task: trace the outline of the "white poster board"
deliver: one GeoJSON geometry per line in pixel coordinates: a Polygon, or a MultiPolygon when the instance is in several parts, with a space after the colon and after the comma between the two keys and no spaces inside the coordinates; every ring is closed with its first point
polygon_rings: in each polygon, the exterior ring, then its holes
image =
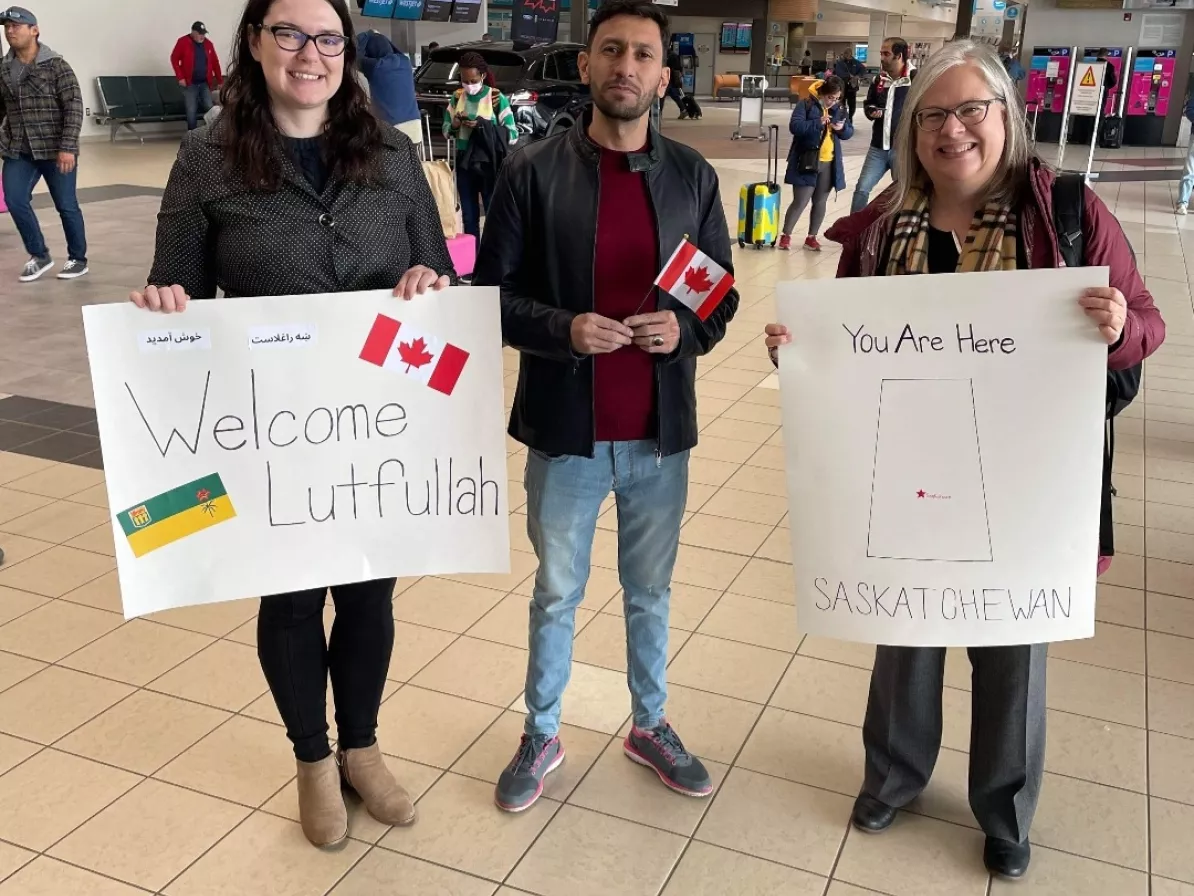
{"type": "Polygon", "coordinates": [[[1106,66],[1105,62],[1081,62],[1076,64],[1076,71],[1070,106],[1071,115],[1094,116],[1099,115],[1099,109],[1104,95],[1102,86],[1106,66]]]}
{"type": "Polygon", "coordinates": [[[798,618],[801,631],[845,640],[907,646],[978,646],[1045,642],[1093,636],[1106,379],[1107,345],[1077,304],[1083,288],[1107,285],[1107,268],[1072,269],[837,280],[828,292],[816,281],[784,283],[777,287],[778,318],[795,334],[793,344],[781,348],[779,364],[798,618]]]}
{"type": "Polygon", "coordinates": [[[496,289],[456,288],[403,302],[384,292],[194,301],[183,314],[159,315],[125,303],[84,307],[83,314],[126,617],[172,608],[394,576],[509,571],[507,487],[499,301],[496,289]]]}

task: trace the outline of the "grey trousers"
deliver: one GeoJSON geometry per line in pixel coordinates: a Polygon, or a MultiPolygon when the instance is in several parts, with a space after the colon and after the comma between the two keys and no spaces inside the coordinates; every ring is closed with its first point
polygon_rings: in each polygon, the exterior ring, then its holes
{"type": "MultiPolygon", "coordinates": [[[[1046,720],[1045,685],[1047,645],[969,648],[972,671],[972,709],[969,772],[969,802],[980,827],[989,836],[1016,842],[1025,842],[1036,808],[1043,776],[1046,720]]],[[[928,784],[938,756],[942,735],[942,696],[946,652],[944,648],[877,647],[863,732],[866,762],[863,792],[892,807],[903,807],[917,797],[928,784]]]]}

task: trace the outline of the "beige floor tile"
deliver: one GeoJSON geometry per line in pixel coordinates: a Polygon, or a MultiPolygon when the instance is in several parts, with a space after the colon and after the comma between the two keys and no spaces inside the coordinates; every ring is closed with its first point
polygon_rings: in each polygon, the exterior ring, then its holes
{"type": "Polygon", "coordinates": [[[700,457],[691,457],[689,467],[689,475],[690,483],[714,487],[722,487],[738,469],[739,465],[731,462],[700,457]]]}
{"type": "Polygon", "coordinates": [[[20,812],[0,812],[0,839],[37,851],[44,851],[71,831],[136,785],[141,779],[137,776],[54,750],[43,750],[0,778],[0,806],[20,806],[20,812]]]}
{"type": "Polygon", "coordinates": [[[1144,676],[1050,658],[1048,662],[1046,702],[1049,708],[1144,728],[1144,676]]]}
{"type": "Polygon", "coordinates": [[[0,733],[0,776],[42,749],[41,745],[0,733]]]}
{"type": "Polygon", "coordinates": [[[444,580],[452,580],[497,590],[505,593],[513,589],[535,573],[538,564],[535,555],[512,550],[510,560],[511,572],[502,574],[464,574],[444,576],[444,580]]]}
{"type": "Polygon", "coordinates": [[[1046,773],[1038,809],[1032,828],[1032,840],[1046,846],[1139,870],[1148,870],[1147,801],[1146,796],[1093,783],[1046,773]]]}
{"type": "Polygon", "coordinates": [[[1157,732],[1153,732],[1149,737],[1149,765],[1150,791],[1153,796],[1194,806],[1194,741],[1157,732]]]}
{"type": "Polygon", "coordinates": [[[955,749],[943,748],[940,753],[930,781],[925,790],[907,807],[911,812],[963,827],[977,829],[978,825],[971,810],[968,797],[969,755],[955,749]]]}
{"type": "Polygon", "coordinates": [[[110,523],[106,522],[64,542],[68,546],[115,558],[116,552],[113,531],[110,523]]]}
{"type": "Polygon", "coordinates": [[[143,775],[152,774],[193,745],[230,717],[228,712],[148,691],[138,691],[71,733],[56,744],[59,749],[143,775]]]}
{"type": "Polygon", "coordinates": [[[45,468],[6,483],[8,488],[59,499],[66,498],[104,483],[104,474],[102,470],[97,470],[72,464],[57,464],[50,468],[45,468]]]}
{"type": "Polygon", "coordinates": [[[263,896],[323,896],[365,853],[367,846],[351,839],[338,853],[314,850],[305,839],[296,823],[258,812],[254,814],[207,853],[164,891],[169,896],[263,896]]]}
{"type": "Polygon", "coordinates": [[[559,804],[542,798],[529,809],[517,814],[503,813],[493,805],[493,788],[490,784],[448,773],[420,800],[420,822],[409,828],[391,830],[380,842],[383,847],[470,874],[499,882],[507,876],[559,808],[559,804]]]}
{"type": "Polygon", "coordinates": [[[773,527],[739,520],[729,520],[719,517],[702,514],[696,514],[680,531],[681,543],[690,546],[750,556],[758,550],[771,532],[773,527]]]}
{"type": "Polygon", "coordinates": [[[661,896],[726,896],[728,883],[732,882],[734,896],[770,896],[777,893],[786,896],[822,896],[827,881],[819,876],[700,842],[691,842],[661,896]]]}
{"type": "Polygon", "coordinates": [[[761,647],[695,634],[690,639],[669,667],[668,678],[675,683],[757,703],[766,703],[789,662],[790,654],[761,647]]]}
{"type": "Polygon", "coordinates": [[[825,896],[889,896],[889,894],[882,894],[876,891],[855,886],[838,880],[833,880],[830,884],[825,896]]]}
{"type": "Polygon", "coordinates": [[[231,711],[239,711],[268,690],[256,651],[246,646],[225,641],[218,641],[150,683],[148,687],[152,690],[231,711]]]}
{"type": "Polygon", "coordinates": [[[1152,630],[1194,639],[1194,600],[1151,592],[1147,592],[1146,597],[1148,616],[1148,628],[1152,630]]]}
{"type": "Polygon", "coordinates": [[[402,622],[395,622],[395,642],[387,675],[388,680],[402,682],[407,681],[422,669],[452,643],[457,638],[455,634],[402,622]]]}
{"type": "Polygon", "coordinates": [[[162,624],[214,637],[224,637],[241,625],[250,620],[255,619],[260,602],[256,599],[246,599],[170,610],[153,614],[145,618],[162,624]]]}
{"type": "Polygon", "coordinates": [[[155,774],[155,778],[226,800],[253,807],[258,807],[295,776],[295,761],[290,745],[283,732],[276,727],[248,718],[234,717],[199,741],[155,774]]]}
{"type": "MultiPolygon", "coordinates": [[[[722,763],[732,763],[763,708],[761,705],[735,698],[727,697],[670,683],[668,688],[667,717],[681,735],[686,748],[696,756],[722,763]]],[[[623,738],[629,733],[632,720],[627,720],[618,734],[623,738]]]]}
{"type": "Polygon", "coordinates": [[[153,780],[145,780],[50,850],[51,856],[151,890],[158,890],[166,885],[251,813],[249,809],[153,780]]]}
{"type": "Polygon", "coordinates": [[[109,509],[109,501],[105,481],[98,484],[68,496],[74,502],[87,504],[105,509],[109,509]]]}
{"type": "Polygon", "coordinates": [[[48,598],[30,593],[9,588],[0,588],[0,626],[28,613],[46,603],[48,598]]]}
{"type": "Polygon", "coordinates": [[[13,654],[0,652],[0,691],[3,691],[35,674],[45,668],[47,664],[42,662],[13,654]]]}
{"type": "Polygon", "coordinates": [[[1190,832],[1194,824],[1194,807],[1154,798],[1150,802],[1150,829],[1152,844],[1151,848],[1152,870],[1156,875],[1194,884],[1194,853],[1190,848],[1190,832]]]}
{"type": "Polygon", "coordinates": [[[114,613],[123,614],[123,606],[117,571],[113,570],[63,595],[62,600],[114,613]]]}
{"type": "Polygon", "coordinates": [[[725,488],[721,489],[701,507],[700,514],[770,526],[777,525],[788,509],[786,497],[766,495],[725,488]]]}
{"type": "MultiPolygon", "coordinates": [[[[40,594],[50,597],[59,597],[115,568],[115,559],[64,546],[56,546],[40,552],[28,559],[0,568],[0,585],[7,586],[40,594]]],[[[28,539],[37,544],[44,544],[34,539],[28,539]]],[[[9,545],[6,538],[6,554],[9,545]]]]}
{"type": "Polygon", "coordinates": [[[805,657],[796,656],[771,700],[773,706],[851,725],[861,725],[865,711],[869,687],[869,673],[860,669],[805,657]]]}
{"type": "Polygon", "coordinates": [[[762,599],[727,593],[711,611],[698,630],[702,634],[756,645],[794,653],[800,644],[801,636],[797,628],[795,612],[791,606],[762,599]]]}
{"type": "MultiPolygon", "coordinates": [[[[1194,566],[1182,563],[1176,563],[1160,559],[1149,559],[1146,565],[1147,587],[1150,592],[1154,592],[1190,598],[1194,598],[1194,566]]],[[[1143,582],[1130,585],[1130,587],[1143,587],[1143,582]]]]}
{"type": "MultiPolygon", "coordinates": [[[[719,590],[673,582],[669,605],[669,627],[692,632],[697,628],[720,599],[723,592],[719,590]]],[[[619,595],[611,599],[602,610],[603,613],[620,617],[624,616],[623,598],[619,595]]]]}
{"type": "Polygon", "coordinates": [[[96,716],[133,692],[131,687],[58,667],[50,666],[0,694],[0,731],[43,744],[50,744],[96,716]]]}
{"type": "Polygon", "coordinates": [[[1046,770],[1059,774],[1143,793],[1147,791],[1147,732],[1143,729],[1051,710],[1048,714],[1046,746],[1046,770]]]}
{"type": "Polygon", "coordinates": [[[0,649],[47,662],[55,662],[103,636],[123,624],[123,618],[115,614],[59,601],[50,601],[0,628],[0,649]]]}
{"type": "MultiPolygon", "coordinates": [[[[496,784],[501,773],[511,762],[519,746],[524,727],[524,715],[508,711],[498,718],[450,769],[457,774],[496,784]]],[[[552,800],[563,801],[570,795],[611,741],[612,736],[564,724],[559,732],[566,754],[564,763],[545,779],[543,795],[552,800]]]]}
{"type": "Polygon", "coordinates": [[[501,712],[498,708],[473,701],[408,685],[400,690],[382,704],[378,721],[378,741],[385,753],[438,768],[449,768],[501,712]]]}
{"type": "Polygon", "coordinates": [[[741,466],[725,484],[729,488],[772,496],[783,496],[787,494],[785,474],[780,471],[751,466],[741,466]]]}
{"type": "MultiPolygon", "coordinates": [[[[5,535],[4,540],[5,560],[4,569],[8,570],[23,562],[47,551],[55,547],[52,543],[13,535],[5,535]]],[[[0,586],[31,592],[35,592],[44,596],[53,596],[21,584],[20,580],[35,580],[36,576],[32,575],[27,577],[22,576],[17,582],[10,581],[0,582],[0,586]]]]}
{"type": "MultiPolygon", "coordinates": [[[[530,600],[528,596],[515,592],[503,598],[473,626],[466,632],[470,637],[518,648],[525,649],[528,641],[529,608],[530,600]]],[[[577,608],[575,620],[576,631],[580,632],[597,613],[595,609],[577,608]]],[[[428,628],[422,631],[436,631],[428,628]]]]}
{"type": "Polygon", "coordinates": [[[328,896],[376,896],[383,893],[389,896],[493,896],[496,884],[382,849],[374,849],[357,864],[331,892],[328,896]]]}
{"type": "MultiPolygon", "coordinates": [[[[442,770],[390,756],[383,756],[385,763],[398,782],[416,802],[426,793],[442,774],[442,770]]],[[[370,815],[360,798],[351,790],[343,789],[343,795],[349,818],[349,837],[374,845],[392,827],[379,822],[370,815]]],[[[293,782],[286,785],[263,806],[261,810],[296,822],[300,821],[297,785],[293,782]]]]}
{"type": "Polygon", "coordinates": [[[749,561],[739,574],[727,588],[731,592],[787,604],[795,604],[795,579],[792,564],[757,558],[749,561]]]}
{"type": "Polygon", "coordinates": [[[526,682],[528,650],[462,636],[448,647],[410,681],[414,685],[483,703],[487,703],[505,708],[522,690],[526,682]]]}
{"type": "Polygon", "coordinates": [[[1123,554],[1115,557],[1111,567],[1099,580],[1104,583],[1124,587],[1140,589],[1144,587],[1145,575],[1145,561],[1141,558],[1133,555],[1123,554]]]}
{"type": "Polygon", "coordinates": [[[30,513],[54,503],[54,499],[35,494],[14,490],[9,487],[1,487],[0,492],[0,527],[7,527],[8,523],[20,519],[30,513]]]}
{"type": "MultiPolygon", "coordinates": [[[[690,837],[709,807],[709,801],[680,795],[665,789],[653,771],[627,759],[620,739],[611,743],[568,799],[569,804],[690,837]]],[[[715,793],[728,769],[723,765],[706,760],[705,765],[713,782],[715,793]]]]}
{"type": "Polygon", "coordinates": [[[1145,599],[1143,591],[1101,584],[1097,588],[1096,619],[1100,622],[1143,628],[1145,599]]]}
{"type": "Polygon", "coordinates": [[[1031,873],[1022,881],[1009,882],[993,877],[990,896],[1075,896],[1079,894],[1105,894],[1109,896],[1149,896],[1148,875],[1131,870],[1037,846],[1033,851],[1031,873]]]}
{"type": "Polygon", "coordinates": [[[856,795],[861,785],[864,765],[861,728],[769,707],[764,712],[737,760],[738,767],[851,796],[856,795]]]}
{"type": "Polygon", "coordinates": [[[1148,655],[1149,661],[1148,672],[1151,677],[1189,684],[1194,684],[1194,639],[1150,631],[1148,635],[1148,655]]]}
{"type": "Polygon", "coordinates": [[[67,501],[55,501],[2,524],[0,528],[5,532],[60,544],[77,537],[101,525],[108,523],[108,511],[93,506],[67,501]]]}
{"type": "Polygon", "coordinates": [[[1050,657],[1140,674],[1145,674],[1145,654],[1144,633],[1139,629],[1103,623],[1096,623],[1094,638],[1058,642],[1050,645],[1049,651],[1050,657]]]}
{"type": "Polygon", "coordinates": [[[30,475],[40,470],[45,470],[58,466],[54,462],[39,458],[8,452],[0,452],[0,483],[9,483],[30,475]]]}
{"type": "Polygon", "coordinates": [[[749,558],[727,552],[696,547],[682,543],[678,550],[676,566],[673,572],[673,582],[715,590],[724,591],[747,563],[749,558]]]}
{"type": "MultiPolygon", "coordinates": [[[[624,617],[600,612],[575,637],[573,656],[574,661],[625,673],[627,667],[627,638],[624,617]]],[[[690,632],[674,629],[668,631],[667,656],[669,660],[675,656],[687,641],[690,632]]]]}
{"type": "Polygon", "coordinates": [[[772,532],[756,552],[757,557],[772,560],[778,562],[791,563],[792,557],[791,530],[781,526],[772,532]]]}
{"type": "Polygon", "coordinates": [[[737,464],[745,463],[761,444],[737,439],[718,437],[713,431],[720,431],[716,419],[701,431],[699,443],[692,451],[692,457],[709,459],[737,464]]]}
{"type": "MultiPolygon", "coordinates": [[[[803,657],[810,657],[859,668],[869,671],[873,668],[875,656],[875,646],[856,642],[849,642],[809,635],[803,638],[798,654],[803,657]]],[[[947,684],[948,682],[949,663],[947,661],[947,684]]]]}
{"type": "Polygon", "coordinates": [[[65,667],[138,686],[147,684],[214,642],[210,637],[142,620],[136,618],[60,661],[65,667]]]}
{"type": "Polygon", "coordinates": [[[449,580],[428,577],[421,580],[394,600],[394,615],[396,620],[446,631],[463,633],[496,605],[504,597],[504,592],[449,580]]]}
{"type": "Polygon", "coordinates": [[[985,894],[988,878],[981,861],[983,839],[981,834],[949,823],[905,813],[883,837],[868,836],[851,829],[835,872],[835,878],[899,896],[978,896],[985,894]],[[931,876],[924,873],[926,868],[933,868],[931,876]]]}
{"type": "MultiPolygon", "coordinates": [[[[756,445],[761,445],[778,431],[778,426],[773,424],[752,422],[736,419],[722,418],[705,430],[702,435],[714,436],[726,439],[746,442],[756,445]]],[[[759,381],[765,377],[759,376],[759,381]]]]}
{"type": "Polygon", "coordinates": [[[1194,739],[1194,686],[1154,679],[1150,679],[1148,685],[1148,729],[1191,739],[1194,739]]]}
{"type": "Polygon", "coordinates": [[[512,886],[543,896],[566,893],[576,896],[604,896],[613,892],[625,896],[653,896],[659,891],[684,848],[684,839],[678,836],[566,805],[553,819],[543,834],[509,877],[512,886]]]}
{"type": "Polygon", "coordinates": [[[825,876],[829,874],[845,834],[853,799],[821,790],[736,768],[731,772],[697,832],[695,839],[825,876]]]}
{"type": "Polygon", "coordinates": [[[1158,877],[1153,875],[1150,879],[1151,885],[1151,896],[1194,896],[1194,884],[1189,884],[1158,877]]]}
{"type": "Polygon", "coordinates": [[[90,872],[43,856],[36,859],[0,885],[0,896],[59,896],[63,894],[85,894],[89,896],[143,896],[144,891],[90,872]]]}
{"type": "MultiPolygon", "coordinates": [[[[8,877],[37,857],[37,853],[6,843],[0,843],[0,882],[8,877]]],[[[4,888],[0,887],[0,893],[4,888]]]]}

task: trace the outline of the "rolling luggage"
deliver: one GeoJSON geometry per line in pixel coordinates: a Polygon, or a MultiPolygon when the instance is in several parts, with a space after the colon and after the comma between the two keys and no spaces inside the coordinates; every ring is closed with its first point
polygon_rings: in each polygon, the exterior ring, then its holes
{"type": "Polygon", "coordinates": [[[778,165],[779,129],[777,125],[771,125],[768,130],[769,149],[766,181],[747,184],[741,187],[739,201],[738,232],[738,246],[752,245],[760,250],[764,245],[775,246],[778,238],[780,224],[781,188],[778,182],[778,165]]]}
{"type": "Polygon", "coordinates": [[[693,95],[683,91],[682,101],[685,111],[690,119],[701,119],[703,114],[701,108],[693,95]]]}
{"type": "Polygon", "coordinates": [[[1101,148],[1115,149],[1122,147],[1123,131],[1122,117],[1117,116],[1109,116],[1101,122],[1098,143],[1101,148]]]}

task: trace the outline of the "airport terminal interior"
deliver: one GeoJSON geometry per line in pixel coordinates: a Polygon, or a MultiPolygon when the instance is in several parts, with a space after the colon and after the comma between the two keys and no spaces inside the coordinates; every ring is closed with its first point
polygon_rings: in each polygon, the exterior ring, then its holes
{"type": "MultiPolygon", "coordinates": [[[[522,732],[529,598],[537,564],[526,531],[523,445],[508,440],[511,572],[399,580],[392,602],[397,634],[377,735],[391,770],[417,799],[419,821],[408,829],[381,826],[350,796],[350,840],[336,853],[311,848],[298,826],[294,757],[257,660],[254,599],[176,610],[125,621],[111,523],[80,307],[123,300],[148,276],[160,199],[178,147],[178,132],[110,143],[105,131],[81,147],[78,189],[90,241],[90,274],[75,281],[15,282],[26,255],[8,216],[0,214],[0,648],[0,896],[798,896],[1194,896],[1194,267],[1194,219],[1174,215],[1178,181],[1151,175],[1182,167],[1187,150],[1182,138],[1094,151],[1092,185],[1122,225],[1169,333],[1146,367],[1142,393],[1116,421],[1116,559],[1098,584],[1096,636],[1048,647],[1046,778],[1032,831],[1033,867],[1022,882],[993,879],[982,866],[983,837],[967,803],[971,678],[965,650],[948,651],[943,746],[931,784],[883,836],[862,834],[849,823],[863,768],[861,729],[874,648],[801,632],[796,618],[779,382],[762,342],[763,326],[774,319],[776,285],[794,279],[832,295],[841,248],[826,240],[821,252],[773,249],[734,248],[741,304],[724,340],[697,364],[700,443],[694,450],[671,603],[668,717],[712,775],[715,793],[704,801],[672,793],[621,751],[631,719],[613,500],[598,522],[591,579],[577,618],[572,674],[562,713],[567,759],[528,812],[508,815],[494,807],[494,785],[522,732]]],[[[728,139],[738,123],[738,104],[705,99],[701,121],[678,121],[669,105],[662,132],[697,149],[716,167],[731,228],[738,215],[738,186],[766,177],[766,144],[728,139]]],[[[847,213],[869,136],[859,111],[857,138],[844,144],[847,190],[829,195],[827,223],[847,213]]],[[[34,202],[51,246],[64,261],[61,226],[44,188],[34,202]]],[[[787,134],[789,105],[768,102],[764,122],[787,134]]],[[[504,355],[507,412],[520,359],[509,347],[504,355]]],[[[1067,149],[1068,167],[1085,167],[1086,147],[1067,149]]],[[[1040,156],[1055,162],[1058,146],[1041,141],[1040,156]]]]}

